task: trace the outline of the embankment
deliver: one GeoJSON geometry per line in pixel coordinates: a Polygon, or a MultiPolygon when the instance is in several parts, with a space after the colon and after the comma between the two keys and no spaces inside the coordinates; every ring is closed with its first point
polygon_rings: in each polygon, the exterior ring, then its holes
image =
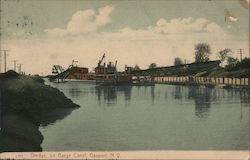
{"type": "Polygon", "coordinates": [[[10,151],[42,151],[41,145],[43,137],[39,130],[39,126],[45,126],[58,120],[63,118],[71,113],[73,109],[80,107],[75,104],[69,99],[61,92],[59,90],[46,85],[44,83],[43,79],[36,77],[26,76],[20,75],[13,71],[8,72],[0,75],[0,98],[1,120],[1,131],[0,135],[1,137],[0,142],[1,152],[10,151]]]}
{"type": "Polygon", "coordinates": [[[231,77],[233,78],[221,77],[199,77],[185,76],[187,77],[181,76],[160,76],[158,77],[154,77],[153,81],[156,83],[166,84],[181,85],[197,85],[214,86],[219,85],[225,87],[244,87],[248,88],[250,87],[249,82],[249,78],[239,78],[231,77]]]}

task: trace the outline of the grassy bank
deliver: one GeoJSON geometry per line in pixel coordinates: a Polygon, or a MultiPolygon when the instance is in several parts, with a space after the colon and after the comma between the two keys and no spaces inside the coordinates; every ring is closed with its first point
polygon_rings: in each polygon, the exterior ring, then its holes
{"type": "Polygon", "coordinates": [[[0,143],[1,147],[1,151],[41,151],[40,143],[41,145],[43,138],[38,129],[41,125],[45,126],[51,123],[53,123],[58,119],[62,119],[73,111],[71,110],[80,106],[75,104],[69,99],[61,92],[59,90],[46,85],[44,83],[43,79],[37,77],[25,76],[17,74],[13,71],[8,72],[0,75],[0,98],[1,120],[1,138],[0,143]]]}

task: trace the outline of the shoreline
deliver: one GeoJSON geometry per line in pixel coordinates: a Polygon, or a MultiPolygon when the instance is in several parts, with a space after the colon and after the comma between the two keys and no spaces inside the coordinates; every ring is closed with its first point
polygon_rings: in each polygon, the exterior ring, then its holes
{"type": "Polygon", "coordinates": [[[178,85],[182,85],[201,86],[213,87],[230,88],[250,88],[250,78],[244,77],[245,78],[229,77],[231,78],[225,77],[202,77],[184,76],[160,76],[158,77],[153,77],[153,82],[157,84],[163,84],[178,85]]]}
{"type": "Polygon", "coordinates": [[[41,145],[43,140],[43,136],[39,130],[39,126],[46,126],[53,123],[57,120],[62,119],[69,115],[73,110],[80,107],[79,105],[75,104],[60,91],[57,89],[50,86],[46,85],[43,79],[39,77],[35,77],[20,75],[13,71],[9,71],[0,75],[0,91],[1,95],[0,99],[1,119],[1,152],[10,152],[17,151],[19,152],[42,151],[41,145]]]}
{"type": "Polygon", "coordinates": [[[194,83],[190,82],[157,82],[154,84],[160,84],[173,85],[188,86],[203,86],[212,88],[216,87],[224,89],[234,88],[237,89],[249,89],[250,87],[250,86],[244,85],[227,85],[223,84],[225,85],[221,84],[203,84],[192,82],[194,83]]]}

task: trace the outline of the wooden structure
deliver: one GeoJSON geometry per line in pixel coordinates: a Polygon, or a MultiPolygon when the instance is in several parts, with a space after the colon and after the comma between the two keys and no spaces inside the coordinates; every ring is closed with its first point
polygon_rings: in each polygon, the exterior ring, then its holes
{"type": "Polygon", "coordinates": [[[67,70],[64,70],[61,66],[57,65],[54,65],[52,69],[52,74],[54,74],[54,76],[50,77],[50,80],[53,81],[60,82],[64,82],[68,80],[72,81],[75,80],[89,80],[91,77],[89,73],[88,68],[74,66],[72,65],[71,64],[67,70]]]}
{"type": "Polygon", "coordinates": [[[233,86],[249,86],[249,78],[235,78],[219,77],[200,77],[182,76],[158,76],[153,78],[155,83],[175,84],[189,84],[208,85],[223,85],[228,86],[226,85],[233,86]]]}
{"type": "Polygon", "coordinates": [[[88,72],[88,68],[78,67],[73,67],[68,70],[70,70],[69,74],[65,77],[65,79],[74,80],[88,80],[89,78],[88,72]]]}

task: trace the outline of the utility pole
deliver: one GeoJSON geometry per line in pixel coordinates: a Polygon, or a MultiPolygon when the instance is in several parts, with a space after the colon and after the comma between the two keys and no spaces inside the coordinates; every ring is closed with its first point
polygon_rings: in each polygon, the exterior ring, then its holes
{"type": "Polygon", "coordinates": [[[6,64],[7,60],[6,61],[7,57],[7,53],[5,52],[4,52],[4,60],[5,64],[4,62],[5,66],[5,73],[7,70],[6,71],[7,66],[7,62],[6,64]]]}
{"type": "Polygon", "coordinates": [[[19,64],[18,69],[18,73],[21,74],[22,72],[21,68],[23,64],[19,64]]]}
{"type": "Polygon", "coordinates": [[[240,55],[240,61],[242,61],[243,48],[242,50],[240,47],[238,55],[239,53],[240,55]]]}
{"type": "Polygon", "coordinates": [[[4,55],[4,72],[8,71],[7,70],[7,54],[8,56],[7,51],[10,51],[8,50],[0,50],[3,51],[4,55]]]}
{"type": "Polygon", "coordinates": [[[14,71],[16,71],[16,62],[19,60],[13,60],[14,66],[14,71]]]}
{"type": "Polygon", "coordinates": [[[0,73],[1,73],[2,67],[2,56],[1,55],[2,55],[0,51],[0,73]]]}

